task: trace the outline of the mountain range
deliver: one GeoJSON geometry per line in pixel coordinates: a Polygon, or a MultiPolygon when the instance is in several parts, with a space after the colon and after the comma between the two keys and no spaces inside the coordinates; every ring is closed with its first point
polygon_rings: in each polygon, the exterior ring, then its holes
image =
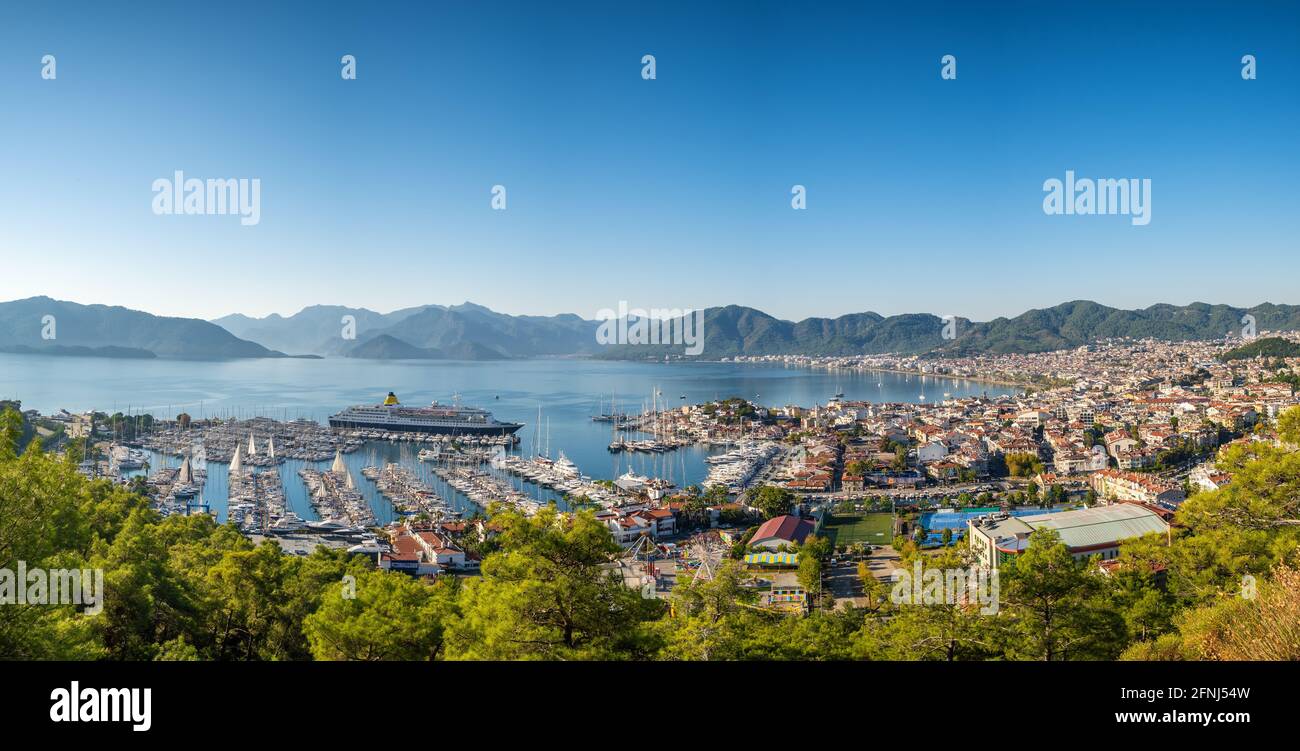
{"type": "MultiPolygon", "coordinates": [[[[471,303],[452,306],[426,305],[383,314],[362,308],[311,306],[291,316],[272,315],[258,319],[235,313],[212,321],[157,316],[120,307],[85,305],[40,297],[0,303],[0,351],[52,354],[202,359],[303,356],[336,356],[371,359],[440,359],[473,360],[567,356],[618,359],[661,359],[666,355],[683,356],[684,345],[598,345],[599,322],[568,313],[554,316],[511,316],[471,303]],[[57,337],[48,340],[41,337],[45,316],[54,316],[57,337]]],[[[807,355],[1029,353],[1074,347],[1109,338],[1155,338],[1167,340],[1208,340],[1241,333],[1249,314],[1258,330],[1300,331],[1300,306],[1263,304],[1248,308],[1198,303],[1182,306],[1159,304],[1137,310],[1123,310],[1088,301],[1075,301],[986,322],[943,318],[930,314],[882,315],[870,312],[790,322],[751,308],[734,305],[705,309],[702,359],[755,355],[803,354],[807,355]]]]}
{"type": "Polygon", "coordinates": [[[212,321],[237,336],[280,350],[321,355],[389,359],[493,359],[594,354],[601,349],[595,337],[597,323],[572,314],[552,316],[513,316],[499,313],[469,302],[453,306],[427,305],[381,314],[366,309],[335,306],[311,306],[287,318],[275,314],[258,319],[236,314],[212,321]]]}
{"type": "MultiPolygon", "coordinates": [[[[842,356],[860,354],[1004,354],[1042,352],[1074,347],[1110,338],[1153,338],[1172,341],[1220,339],[1229,334],[1242,334],[1245,315],[1253,316],[1257,330],[1300,330],[1300,306],[1263,304],[1248,308],[1198,303],[1182,306],[1159,304],[1138,310],[1121,310],[1089,301],[1075,301],[984,323],[956,317],[951,322],[932,314],[907,314],[884,317],[875,313],[851,314],[832,319],[811,318],[796,322],[783,321],[754,309],[737,306],[706,309],[704,317],[704,357],[711,359],[741,355],[801,354],[819,356],[842,356]]],[[[622,345],[608,348],[599,356],[618,359],[653,358],[682,355],[684,346],[622,345]]]]}
{"type": "Polygon", "coordinates": [[[238,337],[218,325],[198,319],[159,316],[118,306],[88,305],[55,300],[44,296],[0,303],[0,351],[58,355],[86,355],[103,357],[213,359],[262,357],[286,357],[283,353],[238,337]]]}
{"type": "MultiPolygon", "coordinates": [[[[1242,331],[1245,315],[1253,316],[1258,330],[1300,330],[1300,306],[1263,304],[1248,308],[1198,303],[1182,306],[1159,304],[1138,310],[1123,310],[1088,301],[1074,301],[984,323],[957,317],[950,323],[933,314],[882,315],[870,312],[790,322],[755,309],[736,305],[705,309],[703,358],[791,354],[830,356],[891,353],[914,354],[1030,353],[1073,347],[1109,338],[1154,338],[1177,341],[1219,338],[1242,331]]],[[[590,356],[612,359],[662,359],[665,355],[684,356],[684,345],[598,345],[596,334],[601,322],[572,315],[546,316],[508,316],[471,303],[447,307],[434,305],[405,309],[384,315],[360,308],[312,307],[286,318],[274,315],[259,320],[233,315],[214,321],[237,335],[283,351],[384,359],[483,359],[548,356],[590,356]],[[355,317],[355,340],[342,336],[342,318],[345,314],[355,317]]]]}

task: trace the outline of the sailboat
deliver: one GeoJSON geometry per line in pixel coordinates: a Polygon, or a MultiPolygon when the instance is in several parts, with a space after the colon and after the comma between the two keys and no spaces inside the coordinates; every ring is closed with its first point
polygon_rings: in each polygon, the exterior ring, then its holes
{"type": "Polygon", "coordinates": [[[176,485],[194,485],[194,476],[190,457],[188,452],[184,458],[176,478],[176,485]]]}
{"type": "Polygon", "coordinates": [[[268,439],[268,454],[271,459],[274,459],[276,455],[273,437],[268,439]]]}
{"type": "Polygon", "coordinates": [[[626,446],[625,439],[619,436],[620,418],[617,412],[616,404],[612,396],[611,403],[611,441],[608,447],[608,451],[616,454],[624,450],[626,446]]]}
{"type": "Polygon", "coordinates": [[[256,455],[256,448],[255,444],[254,435],[250,433],[248,445],[248,455],[251,457],[256,455]]]}
{"type": "Polygon", "coordinates": [[[233,476],[239,474],[242,470],[242,459],[240,446],[237,444],[229,466],[229,474],[233,476]]]}
{"type": "Polygon", "coordinates": [[[539,401],[538,410],[538,418],[534,429],[533,446],[533,454],[536,456],[542,456],[542,406],[539,401]]]}

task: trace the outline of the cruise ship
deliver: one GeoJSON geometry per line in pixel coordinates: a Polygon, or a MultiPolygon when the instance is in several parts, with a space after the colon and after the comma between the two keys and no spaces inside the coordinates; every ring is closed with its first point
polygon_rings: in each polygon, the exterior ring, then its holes
{"type": "Polygon", "coordinates": [[[486,410],[458,405],[441,405],[436,402],[427,407],[410,407],[401,405],[394,393],[390,392],[382,404],[370,406],[359,405],[346,408],[328,419],[331,428],[454,435],[511,435],[521,428],[523,424],[498,421],[486,410]]]}

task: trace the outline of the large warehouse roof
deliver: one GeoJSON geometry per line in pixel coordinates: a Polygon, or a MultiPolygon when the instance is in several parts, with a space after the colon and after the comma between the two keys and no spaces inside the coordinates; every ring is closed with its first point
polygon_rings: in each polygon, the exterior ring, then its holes
{"type": "Polygon", "coordinates": [[[1054,528],[1065,544],[1072,549],[1091,547],[1152,533],[1166,533],[1167,527],[1157,514],[1141,506],[1127,503],[1117,504],[1037,516],[1022,517],[1021,520],[1035,529],[1054,528]]]}

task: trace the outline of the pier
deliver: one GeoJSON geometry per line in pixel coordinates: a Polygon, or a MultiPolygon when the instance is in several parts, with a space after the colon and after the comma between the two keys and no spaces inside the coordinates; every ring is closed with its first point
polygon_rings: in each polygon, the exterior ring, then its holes
{"type": "Polygon", "coordinates": [[[327,461],[337,452],[349,453],[362,448],[363,439],[339,433],[312,420],[302,419],[285,422],[263,417],[244,420],[212,420],[192,423],[188,428],[172,422],[148,435],[142,441],[145,448],[179,457],[196,445],[204,447],[208,461],[229,462],[239,447],[244,466],[275,466],[287,459],[298,459],[308,461],[327,461]]]}
{"type": "Polygon", "coordinates": [[[537,513],[542,506],[536,500],[483,471],[466,467],[449,468],[439,467],[433,470],[438,477],[466,496],[470,501],[484,510],[493,502],[498,502],[529,515],[537,513]]]}
{"type": "Polygon", "coordinates": [[[434,490],[422,481],[410,470],[398,464],[389,462],[381,469],[373,466],[364,468],[361,474],[376,483],[378,490],[393,506],[398,513],[404,515],[424,514],[435,520],[458,515],[434,490]]]}
{"type": "Polygon", "coordinates": [[[493,463],[496,468],[541,487],[564,493],[570,497],[585,497],[592,501],[605,506],[616,505],[618,500],[615,494],[605,486],[599,484],[586,477],[579,474],[578,469],[561,454],[561,459],[555,462],[539,455],[528,459],[515,455],[506,455],[493,463]]]}
{"type": "Polygon", "coordinates": [[[374,515],[365,499],[355,486],[355,482],[342,460],[342,455],[338,453],[330,470],[322,471],[307,467],[300,469],[298,473],[306,485],[312,506],[325,522],[338,526],[368,527],[377,524],[374,515]]]}

